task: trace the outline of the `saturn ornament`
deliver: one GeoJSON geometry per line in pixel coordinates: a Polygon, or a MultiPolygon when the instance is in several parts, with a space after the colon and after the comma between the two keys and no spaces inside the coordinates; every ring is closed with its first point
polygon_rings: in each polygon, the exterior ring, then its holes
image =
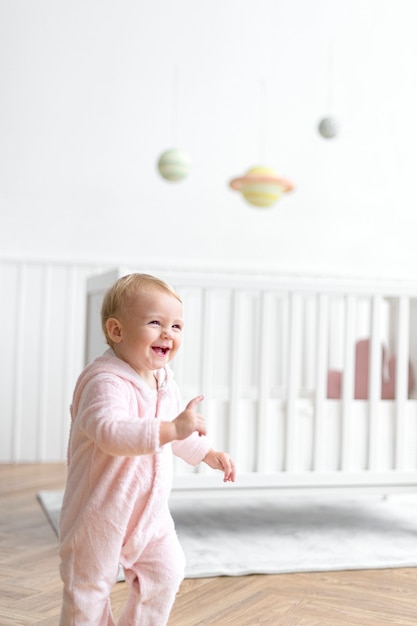
{"type": "Polygon", "coordinates": [[[230,186],[233,190],[240,191],[247,202],[253,206],[265,208],[272,206],[282,195],[294,189],[293,183],[288,180],[278,176],[272,168],[261,166],[256,166],[249,169],[245,175],[234,179],[229,182],[230,186]]]}

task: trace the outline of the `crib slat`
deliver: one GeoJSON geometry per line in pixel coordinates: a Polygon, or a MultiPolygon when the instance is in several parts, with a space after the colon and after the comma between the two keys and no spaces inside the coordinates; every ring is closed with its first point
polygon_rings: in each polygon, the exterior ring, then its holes
{"type": "Polygon", "coordinates": [[[210,397],[210,372],[212,372],[213,356],[212,345],[213,347],[212,334],[213,330],[210,323],[211,318],[210,313],[210,293],[204,288],[201,295],[202,312],[201,329],[201,343],[200,366],[200,383],[202,392],[208,397],[210,397]]]}
{"type": "Polygon", "coordinates": [[[242,294],[238,291],[234,291],[232,297],[232,305],[231,314],[232,318],[231,327],[231,355],[232,353],[230,384],[230,397],[228,432],[228,450],[233,458],[238,462],[240,458],[244,457],[244,451],[239,448],[242,446],[242,441],[238,442],[239,424],[239,416],[240,392],[242,377],[242,361],[240,348],[241,344],[240,338],[241,320],[242,294]]]}
{"type": "Polygon", "coordinates": [[[380,330],[381,324],[381,308],[382,300],[381,296],[373,296],[372,300],[371,321],[371,340],[369,366],[369,388],[368,393],[369,403],[368,460],[368,469],[373,470],[378,469],[378,419],[378,410],[381,399],[381,334],[380,330]]]}
{"type": "Polygon", "coordinates": [[[300,359],[300,327],[301,299],[299,294],[291,293],[289,296],[289,336],[287,356],[288,362],[287,373],[288,371],[287,386],[287,407],[285,419],[286,439],[284,467],[286,471],[291,471],[297,469],[296,439],[297,425],[297,408],[296,404],[297,394],[297,372],[299,373],[301,368],[300,359]]]}
{"type": "Polygon", "coordinates": [[[258,401],[257,438],[256,461],[256,472],[267,472],[269,463],[268,428],[269,415],[268,410],[268,400],[270,392],[270,379],[269,354],[271,331],[271,293],[263,291],[261,295],[260,326],[260,339],[258,401]]]}
{"type": "Polygon", "coordinates": [[[327,378],[328,333],[329,321],[329,299],[327,294],[319,294],[317,301],[317,310],[318,310],[316,335],[317,339],[316,362],[316,389],[314,405],[314,426],[313,443],[312,464],[313,470],[320,470],[325,468],[324,460],[325,456],[324,451],[326,443],[326,434],[324,426],[326,388],[327,378]]]}
{"type": "MultiPolygon", "coordinates": [[[[200,364],[200,388],[205,397],[203,413],[205,417],[209,432],[211,432],[210,428],[211,416],[211,395],[211,377],[213,370],[213,342],[214,330],[211,323],[214,318],[210,315],[211,309],[211,300],[212,292],[207,289],[203,289],[201,295],[201,341],[200,364]]],[[[198,473],[205,473],[209,470],[206,464],[202,463],[197,466],[198,473]]]]}
{"type": "Polygon", "coordinates": [[[342,394],[341,421],[340,469],[343,471],[351,469],[352,457],[351,435],[352,425],[351,420],[352,408],[352,404],[354,396],[355,345],[355,333],[356,313],[357,297],[352,295],[347,295],[345,301],[346,316],[344,356],[344,369],[342,394]]]}
{"type": "Polygon", "coordinates": [[[410,322],[409,317],[410,303],[409,298],[402,296],[398,300],[397,337],[396,382],[396,386],[395,395],[396,399],[395,412],[395,430],[394,453],[394,465],[395,469],[406,469],[404,461],[405,437],[405,418],[407,409],[408,387],[408,368],[409,350],[408,343],[410,322]]]}

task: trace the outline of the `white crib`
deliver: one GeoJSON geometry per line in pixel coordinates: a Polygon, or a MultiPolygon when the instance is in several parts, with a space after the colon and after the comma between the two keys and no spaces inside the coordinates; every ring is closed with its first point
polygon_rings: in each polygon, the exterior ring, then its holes
{"type": "Polygon", "coordinates": [[[244,275],[230,272],[154,271],[150,268],[120,268],[108,273],[91,277],[87,285],[87,319],[86,362],[103,352],[105,346],[100,327],[99,312],[104,291],[120,276],[133,271],[146,271],[165,279],[177,289],[184,302],[186,320],[183,345],[172,365],[185,402],[201,392],[206,396],[201,408],[216,448],[230,451],[239,469],[236,484],[223,484],[220,475],[202,465],[194,470],[178,459],[175,466],[174,496],[239,495],[261,495],[278,490],[301,493],[316,490],[370,491],[413,490],[417,489],[417,391],[413,381],[417,366],[417,284],[409,282],[356,280],[272,275],[244,275]],[[358,345],[368,349],[359,363],[358,345]]]}

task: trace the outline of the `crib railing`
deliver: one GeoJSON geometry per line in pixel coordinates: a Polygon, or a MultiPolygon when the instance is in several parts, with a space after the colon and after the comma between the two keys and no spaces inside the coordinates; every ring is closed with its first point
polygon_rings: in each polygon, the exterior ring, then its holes
{"type": "MultiPolygon", "coordinates": [[[[408,283],[295,277],[158,272],[180,292],[184,304],[186,321],[183,347],[172,364],[185,401],[202,392],[206,398],[202,407],[210,434],[218,447],[229,450],[237,462],[241,478],[233,489],[255,489],[259,492],[277,488],[384,486],[408,487],[417,483],[417,405],[414,373],[417,369],[417,285],[408,283]],[[331,387],[334,380],[338,383],[336,396],[331,387]]],[[[101,352],[104,346],[99,329],[98,314],[103,291],[117,277],[133,269],[125,268],[90,280],[88,284],[88,322],[87,361],[101,352]]],[[[217,489],[219,479],[203,465],[194,471],[178,460],[175,469],[175,491],[217,489]]]]}

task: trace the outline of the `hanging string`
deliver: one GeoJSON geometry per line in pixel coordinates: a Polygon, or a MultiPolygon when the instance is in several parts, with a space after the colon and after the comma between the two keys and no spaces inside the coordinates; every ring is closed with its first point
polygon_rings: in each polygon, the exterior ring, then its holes
{"type": "Polygon", "coordinates": [[[264,164],[266,157],[266,95],[266,81],[263,79],[261,79],[260,84],[259,107],[259,154],[260,164],[264,164]]]}
{"type": "Polygon", "coordinates": [[[333,92],[334,70],[334,45],[333,40],[330,39],[328,49],[328,78],[327,101],[327,110],[328,114],[332,114],[333,104],[333,92]]]}
{"type": "Polygon", "coordinates": [[[175,147],[177,146],[178,138],[178,126],[179,104],[179,67],[176,63],[173,68],[172,95],[171,127],[172,142],[172,146],[175,147]]]}

